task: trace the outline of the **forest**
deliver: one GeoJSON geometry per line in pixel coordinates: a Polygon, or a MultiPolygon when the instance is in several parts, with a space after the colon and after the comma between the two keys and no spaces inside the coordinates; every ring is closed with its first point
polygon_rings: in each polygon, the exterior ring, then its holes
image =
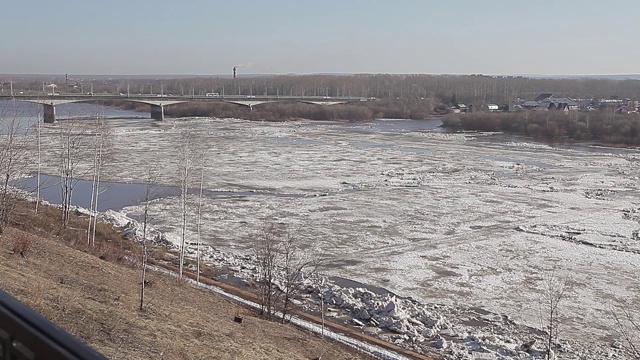
{"type": "Polygon", "coordinates": [[[443,126],[453,129],[496,132],[500,131],[539,138],[554,139],[569,139],[582,141],[594,140],[612,144],[640,145],[640,121],[636,113],[626,115],[605,111],[580,112],[574,111],[566,113],[562,111],[518,111],[520,112],[498,113],[480,112],[476,113],[459,115],[449,114],[443,120],[443,126]]]}
{"type": "MultiPolygon", "coordinates": [[[[221,95],[248,95],[316,96],[388,99],[430,99],[434,107],[440,104],[448,104],[454,93],[458,101],[475,106],[490,103],[502,105],[533,98],[543,92],[552,93],[557,96],[579,99],[638,99],[640,92],[640,80],[630,79],[586,78],[537,78],[518,76],[462,75],[390,74],[355,74],[351,75],[279,75],[241,76],[234,78],[227,76],[207,76],[171,78],[93,78],[86,76],[75,78],[71,76],[67,79],[63,76],[16,78],[10,81],[14,91],[22,90],[26,93],[46,93],[45,86],[56,82],[59,93],[151,94],[192,95],[203,96],[207,93],[217,93],[221,95]]],[[[10,82],[5,80],[0,88],[4,94],[8,93],[10,82]]]]}

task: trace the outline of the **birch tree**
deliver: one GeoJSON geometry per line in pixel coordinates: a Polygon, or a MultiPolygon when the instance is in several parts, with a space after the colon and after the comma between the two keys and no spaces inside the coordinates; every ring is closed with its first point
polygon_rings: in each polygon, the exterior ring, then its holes
{"type": "Polygon", "coordinates": [[[278,294],[276,283],[276,275],[279,263],[279,256],[281,243],[278,238],[277,230],[273,224],[267,224],[255,240],[254,245],[255,256],[257,261],[258,275],[258,286],[261,310],[261,314],[269,319],[271,319],[275,312],[275,305],[277,300],[278,294]]]}
{"type": "Polygon", "coordinates": [[[558,343],[561,318],[560,308],[559,305],[567,298],[569,290],[569,283],[567,278],[558,276],[555,269],[545,273],[542,282],[542,291],[540,301],[540,319],[542,327],[547,331],[546,342],[545,346],[547,354],[547,359],[555,359],[554,351],[558,343]]]}
{"type": "Polygon", "coordinates": [[[201,248],[201,238],[202,216],[203,197],[204,179],[205,172],[204,170],[204,166],[202,166],[201,169],[200,185],[199,192],[197,212],[197,236],[196,261],[197,265],[196,274],[196,280],[199,284],[200,280],[200,260],[201,256],[200,252],[201,248]]]}
{"type": "Polygon", "coordinates": [[[68,120],[60,123],[58,138],[59,152],[59,165],[61,194],[62,216],[61,223],[63,228],[67,228],[69,221],[73,191],[81,174],[78,173],[82,158],[83,153],[87,151],[86,140],[86,127],[78,120],[68,120]]]}
{"type": "Polygon", "coordinates": [[[144,308],[144,302],[146,283],[146,273],[148,257],[147,240],[147,231],[150,218],[149,209],[150,211],[150,201],[154,198],[157,187],[157,175],[155,171],[151,169],[148,169],[146,174],[144,198],[142,199],[143,203],[142,225],[141,254],[141,272],[140,303],[139,308],[142,312],[144,308]]]}
{"type": "Polygon", "coordinates": [[[35,213],[37,216],[39,209],[40,200],[41,180],[41,167],[42,163],[41,154],[41,124],[43,120],[41,121],[40,111],[38,111],[36,121],[36,126],[37,148],[37,167],[36,182],[37,180],[36,189],[36,196],[35,213]]]}
{"type": "Polygon", "coordinates": [[[299,295],[302,289],[302,284],[305,278],[312,275],[316,271],[321,260],[319,257],[314,257],[313,254],[305,254],[301,248],[300,239],[291,233],[287,232],[281,246],[281,254],[283,269],[283,276],[282,287],[283,297],[282,312],[284,321],[291,310],[292,300],[299,295]]]}
{"type": "Polygon", "coordinates": [[[181,141],[179,149],[179,179],[180,185],[181,229],[181,238],[179,262],[179,277],[182,278],[186,249],[187,223],[188,217],[188,192],[190,184],[190,174],[192,166],[192,161],[193,151],[191,130],[187,129],[181,133],[180,139],[181,141]]]}
{"type": "Polygon", "coordinates": [[[109,158],[110,148],[110,130],[107,123],[104,118],[104,114],[97,113],[94,128],[93,142],[92,143],[94,153],[93,155],[92,178],[92,187],[89,213],[90,215],[87,233],[87,245],[95,245],[95,240],[97,219],[99,200],[99,195],[104,191],[100,186],[102,170],[109,158]]]}
{"type": "Polygon", "coordinates": [[[15,193],[11,190],[10,181],[16,177],[20,172],[28,155],[26,150],[27,130],[24,120],[24,115],[18,107],[14,100],[1,108],[0,113],[0,173],[2,177],[2,188],[0,191],[0,236],[8,224],[11,212],[15,209],[16,197],[15,193]]]}
{"type": "Polygon", "coordinates": [[[309,276],[317,269],[320,259],[310,254],[303,254],[299,239],[285,228],[279,228],[274,224],[267,224],[254,241],[254,249],[258,271],[258,287],[262,314],[271,320],[277,310],[281,310],[284,321],[291,310],[293,299],[300,294],[302,284],[305,276],[309,276]]]}

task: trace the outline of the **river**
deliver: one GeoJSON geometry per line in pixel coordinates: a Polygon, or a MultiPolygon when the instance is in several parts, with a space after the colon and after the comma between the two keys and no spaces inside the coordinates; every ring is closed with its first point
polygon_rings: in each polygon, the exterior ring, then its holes
{"type": "MultiPolygon", "coordinates": [[[[203,236],[206,242],[229,251],[250,252],[252,238],[269,222],[284,223],[303,244],[307,252],[324,259],[323,271],[426,301],[485,308],[533,326],[539,326],[539,305],[543,275],[552,270],[571,281],[571,301],[566,304],[568,334],[602,340],[611,332],[608,304],[615,297],[635,299],[640,246],[634,234],[640,227],[633,215],[638,209],[638,155],[635,149],[598,148],[588,144],[551,145],[524,138],[495,134],[447,133],[438,128],[439,120],[381,120],[353,123],[289,122],[253,122],[234,119],[171,119],[161,122],[131,117],[109,119],[114,154],[105,167],[104,180],[111,182],[112,193],[104,193],[104,199],[117,198],[109,207],[135,217],[140,216],[140,185],[149,169],[157,171],[159,182],[170,191],[151,202],[152,224],[177,239],[180,229],[180,208],[177,193],[181,142],[187,140],[204,151],[192,159],[190,219],[194,220],[201,166],[204,170],[203,236]]],[[[56,130],[71,125],[69,120],[42,127],[46,173],[56,174],[56,130]]],[[[193,236],[196,222],[192,220],[189,226],[193,236]]],[[[78,192],[78,205],[85,196],[78,192]]]]}

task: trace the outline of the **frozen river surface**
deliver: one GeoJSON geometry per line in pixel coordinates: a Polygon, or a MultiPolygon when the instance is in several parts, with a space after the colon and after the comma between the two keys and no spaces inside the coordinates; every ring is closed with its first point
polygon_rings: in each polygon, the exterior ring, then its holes
{"type": "MultiPolygon", "coordinates": [[[[231,119],[191,119],[154,122],[147,120],[110,120],[117,155],[107,166],[106,179],[113,181],[141,182],[150,166],[160,171],[162,185],[178,185],[179,144],[188,132],[193,143],[206,148],[206,154],[195,159],[194,166],[205,166],[204,241],[229,251],[248,252],[252,238],[268,222],[283,222],[307,245],[306,251],[325,258],[324,272],[387,288],[395,293],[429,302],[478,307],[505,314],[522,323],[538,327],[542,276],[553,268],[557,276],[570,278],[570,297],[563,305],[566,316],[564,332],[584,338],[605,339],[613,332],[609,307],[615,298],[638,300],[640,198],[638,193],[640,158],[634,150],[599,149],[586,146],[552,146],[495,134],[448,134],[434,129],[438,121],[381,121],[351,124],[292,122],[283,123],[253,122],[231,119]]],[[[154,200],[150,212],[157,227],[178,237],[181,225],[179,197],[169,196],[154,200]]],[[[54,148],[56,127],[67,126],[63,122],[44,127],[44,138],[54,148]]],[[[200,173],[194,169],[192,187],[197,189],[200,173]]],[[[131,205],[122,210],[134,216],[140,209],[131,205]]]]}

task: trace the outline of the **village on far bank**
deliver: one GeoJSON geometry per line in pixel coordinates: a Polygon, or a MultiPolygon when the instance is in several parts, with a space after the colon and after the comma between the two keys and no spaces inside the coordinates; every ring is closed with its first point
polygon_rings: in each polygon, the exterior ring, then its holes
{"type": "Polygon", "coordinates": [[[640,107],[640,101],[627,98],[622,99],[617,96],[613,96],[609,99],[574,99],[567,97],[560,97],[556,96],[552,93],[543,93],[532,99],[525,99],[517,98],[514,105],[506,104],[501,105],[490,103],[483,105],[480,109],[476,109],[473,105],[466,105],[462,103],[456,103],[448,109],[448,112],[456,114],[465,113],[471,113],[475,111],[502,112],[531,110],[534,111],[563,111],[567,112],[572,111],[588,112],[593,111],[611,111],[617,114],[637,114],[640,107]]]}

